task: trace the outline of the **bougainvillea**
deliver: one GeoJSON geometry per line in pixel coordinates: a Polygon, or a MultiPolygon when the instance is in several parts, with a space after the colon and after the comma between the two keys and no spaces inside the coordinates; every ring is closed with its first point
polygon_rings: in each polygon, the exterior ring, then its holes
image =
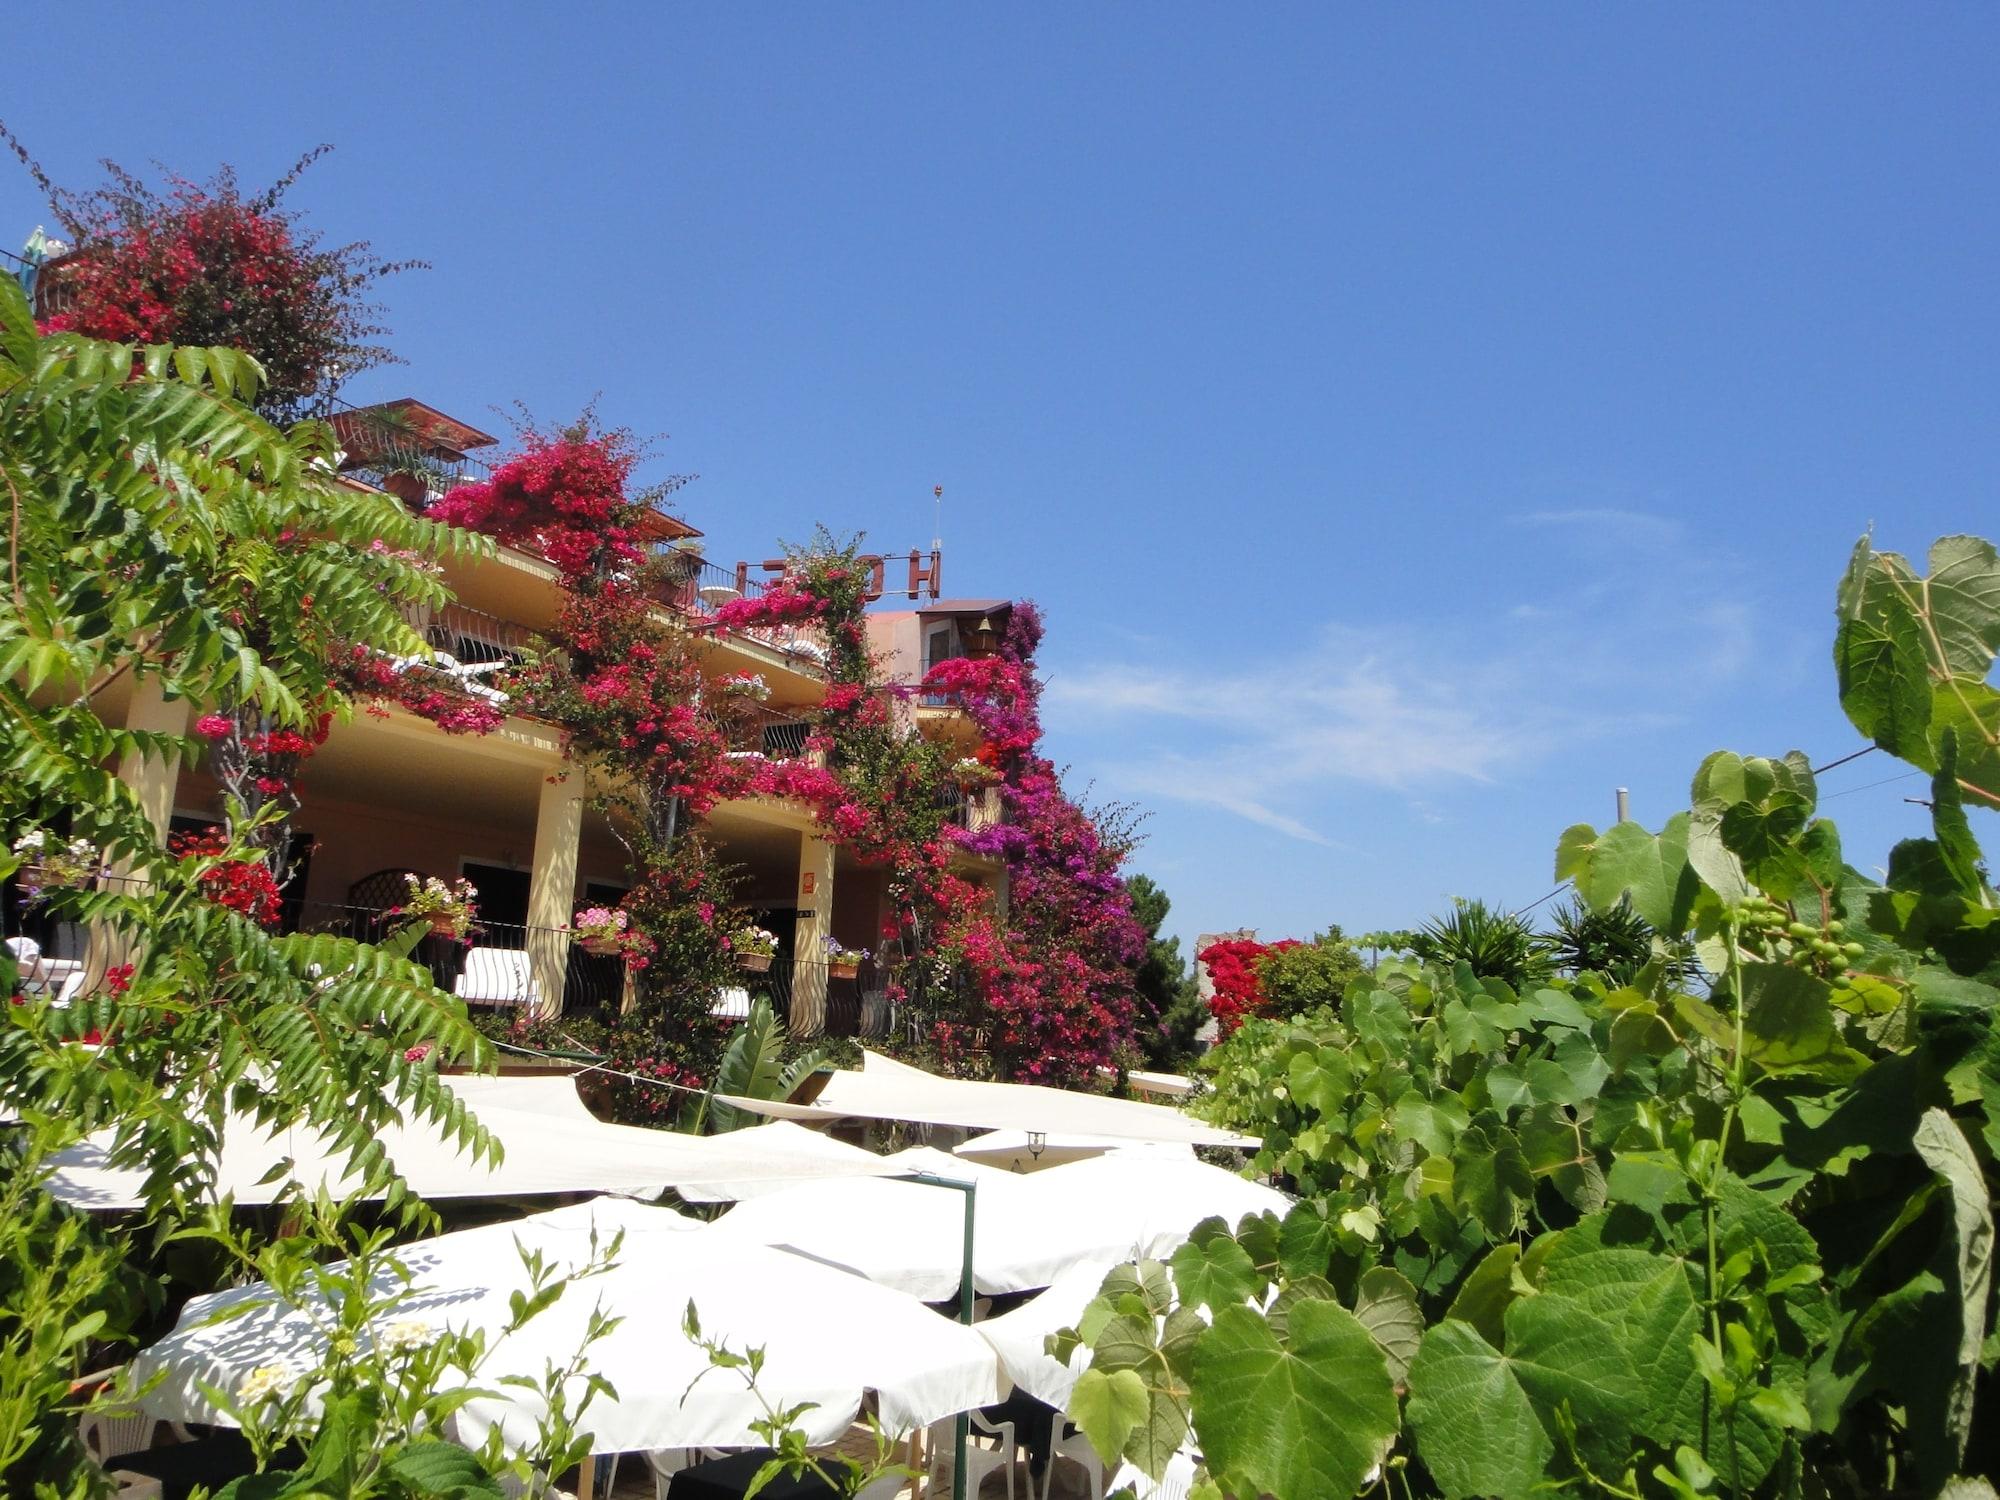
{"type": "Polygon", "coordinates": [[[986,906],[962,907],[946,927],[946,948],[972,974],[974,993],[990,1021],[993,1052],[1002,1068],[1020,1077],[1063,1082],[1084,1080],[1117,1060],[1131,1034],[1133,969],[1144,957],[1145,937],[1119,873],[1132,839],[1117,813],[1092,815],[1066,793],[1055,765],[1040,755],[1039,688],[1032,664],[1043,633],[1039,611],[1026,600],[1015,605],[996,655],[939,662],[925,677],[924,690],[955,693],[985,741],[975,760],[997,774],[1006,820],[984,828],[951,830],[961,847],[1002,860],[1008,873],[1008,910],[1004,922],[986,906]]]}
{"type": "Polygon", "coordinates": [[[1266,1014],[1269,1008],[1259,972],[1265,956],[1300,946],[1296,940],[1286,939],[1269,944],[1241,938],[1222,940],[1198,951],[1197,958],[1206,968],[1212,988],[1209,1004],[1223,1038],[1233,1033],[1248,1016],[1266,1014]]]}
{"type": "Polygon", "coordinates": [[[384,276],[421,263],[380,261],[364,243],[328,248],[281,204],[284,195],[326,147],[311,151],[265,191],[246,197],[228,167],[204,185],[170,175],[160,191],[107,161],[108,186],[82,195],[57,187],[11,136],[6,139],[48,196],[55,215],[78,248],[47,273],[58,289],[42,328],[128,343],[226,346],[255,355],[266,374],[257,405],[271,415],[286,419],[318,408],[346,377],[393,359],[374,339],[382,332],[362,289],[384,276]]]}
{"type": "Polygon", "coordinates": [[[715,915],[730,902],[731,882],[699,831],[698,821],[721,800],[742,794],[750,772],[729,756],[728,716],[752,700],[739,693],[710,693],[685,627],[657,604],[669,595],[668,560],[648,553],[638,541],[659,493],[626,492],[638,451],[627,433],[600,431],[588,417],[559,434],[527,434],[523,451],[481,483],[455,489],[430,508],[429,516],[530,548],[553,562],[562,575],[563,598],[556,621],[528,664],[508,682],[513,706],[560,726],[567,751],[628,851],[629,890],[622,907],[644,962],[629,964],[639,1008],[628,1035],[655,1037],[657,1049],[633,1048],[627,1061],[685,1055],[689,1040],[716,1033],[712,997],[735,973],[715,915]]]}

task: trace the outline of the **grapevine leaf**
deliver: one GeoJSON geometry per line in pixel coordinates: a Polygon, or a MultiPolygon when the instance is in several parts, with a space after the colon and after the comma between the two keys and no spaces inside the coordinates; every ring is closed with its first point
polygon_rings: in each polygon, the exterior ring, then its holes
{"type": "Polygon", "coordinates": [[[1399,1427],[1398,1404],[1383,1351],[1365,1326],[1337,1303],[1308,1299],[1291,1308],[1287,1339],[1281,1344],[1264,1319],[1244,1306],[1223,1308],[1195,1348],[1192,1385],[1197,1437],[1212,1473],[1226,1492],[1288,1500],[1352,1494],[1381,1460],[1399,1427]]]}
{"type": "Polygon", "coordinates": [[[1221,1218],[1210,1218],[1197,1225],[1190,1238],[1174,1252],[1170,1264],[1182,1301],[1189,1306],[1207,1306],[1214,1309],[1243,1303],[1262,1289],[1264,1282],[1250,1256],[1229,1233],[1221,1218]]]}
{"type": "Polygon", "coordinates": [[[1111,1462],[1122,1452],[1130,1435],[1148,1416],[1149,1400],[1144,1378],[1133,1368],[1108,1371],[1092,1368],[1079,1375],[1068,1402],[1068,1413],[1104,1460],[1111,1462]]]}
{"type": "Polygon", "coordinates": [[[1413,1285],[1398,1272],[1387,1267],[1374,1267],[1361,1276],[1354,1313],[1382,1347],[1392,1379],[1401,1385],[1423,1338],[1424,1321],[1413,1285]]]}
{"type": "Polygon", "coordinates": [[[1515,1274],[1521,1251],[1512,1241],[1494,1246],[1463,1280],[1446,1316],[1470,1324],[1487,1341],[1496,1345],[1504,1341],[1504,1316],[1506,1308],[1525,1291],[1515,1274]]]}
{"type": "Polygon", "coordinates": [[[1454,1192],[1460,1208],[1476,1217],[1496,1239],[1514,1232],[1526,1203],[1533,1195],[1535,1183],[1517,1137],[1489,1111],[1476,1118],[1461,1136],[1454,1152],[1454,1192]]]}
{"type": "Polygon", "coordinates": [[[1416,1439],[1416,1450],[1447,1500],[1491,1496],[1507,1500],[1530,1493],[1544,1477],[1555,1448],[1511,1362],[1468,1323],[1449,1318],[1427,1330],[1409,1373],[1409,1420],[1416,1439]]]}

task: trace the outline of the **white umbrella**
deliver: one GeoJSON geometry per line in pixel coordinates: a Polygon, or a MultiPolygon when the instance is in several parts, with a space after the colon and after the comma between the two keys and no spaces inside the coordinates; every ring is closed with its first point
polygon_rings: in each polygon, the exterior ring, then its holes
{"type": "Polygon", "coordinates": [[[1012,1311],[972,1326],[996,1351],[1004,1373],[1014,1386],[1060,1411],[1066,1407],[1074,1385],[1091,1360],[1088,1346],[1079,1345],[1066,1365],[1047,1352],[1047,1338],[1062,1329],[1075,1327],[1085,1308],[1098,1293],[1113,1264],[1093,1261],[1080,1263],[1063,1272],[1048,1288],[1012,1311]]]}
{"type": "Polygon", "coordinates": [[[811,1104],[721,1096],[726,1103],[767,1116],[804,1121],[868,1118],[920,1122],[982,1130],[1010,1128],[1047,1133],[1078,1132],[1127,1138],[1256,1149],[1260,1139],[1206,1123],[1176,1108],[1038,1085],[944,1078],[865,1050],[861,1070],[835,1070],[811,1104]]]}
{"type": "MultiPolygon", "coordinates": [[[[705,1333],[738,1352],[760,1345],[767,1352],[758,1392],[774,1404],[815,1403],[798,1422],[811,1444],[831,1443],[847,1429],[872,1391],[883,1426],[898,1434],[1000,1399],[1006,1391],[993,1350],[978,1334],[899,1294],[773,1251],[687,1232],[692,1222],[669,1210],[601,1199],[519,1221],[435,1237],[397,1251],[421,1292],[393,1315],[466,1331],[499,1329],[507,1320],[509,1295],[527,1285],[516,1242],[563,1266],[584,1262],[593,1225],[601,1240],[622,1229],[626,1236],[615,1270],[572,1286],[558,1302],[511,1338],[496,1341],[476,1383],[505,1394],[471,1401],[458,1415],[457,1437],[475,1447],[494,1429],[514,1451],[532,1443],[545,1405],[529,1391],[497,1385],[508,1374],[540,1380],[548,1360],[564,1361],[578,1349],[590,1312],[600,1304],[624,1321],[589,1350],[588,1365],[619,1392],[616,1400],[597,1398],[578,1423],[596,1453],[702,1446],[748,1447],[761,1441],[750,1425],[764,1410],[736,1372],[710,1369],[707,1355],[681,1333],[683,1308],[694,1301],[705,1333]]],[[[141,1400],[145,1410],[174,1421],[227,1422],[197,1390],[198,1379],[231,1391],[260,1366],[304,1368],[316,1362],[323,1344],[312,1320],[259,1284],[193,1299],[173,1332],[133,1361],[134,1385],[162,1377],[141,1400]],[[211,1318],[247,1304],[252,1309],[217,1324],[211,1318]]]]}
{"type": "MultiPolygon", "coordinates": [[[[1168,1256],[1202,1218],[1220,1215],[1233,1226],[1246,1214],[1268,1210],[1282,1215],[1291,1204],[1284,1194],[1198,1162],[1119,1154],[1026,1175],[990,1173],[978,1176],[972,1260],[974,1291],[988,1296],[1047,1287],[1073,1264],[1168,1256]]],[[[841,1180],[783,1189],[739,1205],[702,1232],[705,1236],[782,1247],[933,1302],[958,1292],[965,1253],[963,1196],[934,1186],[883,1180],[841,1180]]]]}
{"type": "Polygon", "coordinates": [[[954,1148],[953,1154],[964,1160],[989,1164],[1020,1173],[1034,1172],[1116,1152],[1163,1155],[1193,1161],[1193,1148],[1186,1143],[1148,1141],[1075,1132],[1051,1134],[1012,1129],[994,1131],[973,1137],[954,1148]]]}
{"type": "MultiPolygon", "coordinates": [[[[430,1122],[414,1118],[387,1127],[379,1139],[417,1196],[430,1200],[472,1197],[516,1198],[610,1191],[654,1199],[671,1186],[693,1201],[727,1199],[768,1186],[814,1181],[843,1174],[880,1175],[897,1171],[872,1154],[785,1121],[710,1137],[600,1122],[582,1109],[570,1082],[452,1077],[447,1082],[503,1147],[501,1162],[478,1161],[430,1122]]],[[[265,1180],[273,1167],[290,1158],[292,1177],[309,1190],[323,1185],[337,1195],[354,1189],[348,1157],[308,1127],[271,1131],[247,1116],[231,1115],[225,1122],[216,1189],[242,1205],[272,1202],[285,1183],[265,1180]]],[[[75,1206],[101,1210],[131,1209],[142,1204],[143,1171],[113,1163],[109,1131],[56,1155],[50,1191],[75,1206]]]]}

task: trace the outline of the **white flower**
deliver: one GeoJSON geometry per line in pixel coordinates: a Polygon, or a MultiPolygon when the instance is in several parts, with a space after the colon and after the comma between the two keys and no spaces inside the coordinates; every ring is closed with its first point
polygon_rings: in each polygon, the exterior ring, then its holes
{"type": "Polygon", "coordinates": [[[15,852],[20,853],[39,852],[46,846],[46,835],[40,830],[33,830],[22,835],[13,846],[15,852]]]}
{"type": "Polygon", "coordinates": [[[377,1340],[378,1347],[389,1352],[405,1352],[424,1347],[435,1342],[439,1331],[425,1320],[412,1318],[395,1321],[384,1329],[377,1340]]]}
{"type": "Polygon", "coordinates": [[[282,1395],[292,1384],[291,1372],[281,1366],[261,1366],[253,1369],[238,1388],[238,1401],[245,1405],[256,1405],[268,1399],[282,1395]]]}

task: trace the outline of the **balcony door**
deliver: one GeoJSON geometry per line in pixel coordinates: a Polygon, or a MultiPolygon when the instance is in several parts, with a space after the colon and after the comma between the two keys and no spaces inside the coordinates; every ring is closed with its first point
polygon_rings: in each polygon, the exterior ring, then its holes
{"type": "Polygon", "coordinates": [[[526,923],[531,875],[528,871],[469,861],[463,862],[462,873],[477,890],[477,923],[484,931],[478,940],[481,946],[516,949],[526,948],[526,923]]]}

